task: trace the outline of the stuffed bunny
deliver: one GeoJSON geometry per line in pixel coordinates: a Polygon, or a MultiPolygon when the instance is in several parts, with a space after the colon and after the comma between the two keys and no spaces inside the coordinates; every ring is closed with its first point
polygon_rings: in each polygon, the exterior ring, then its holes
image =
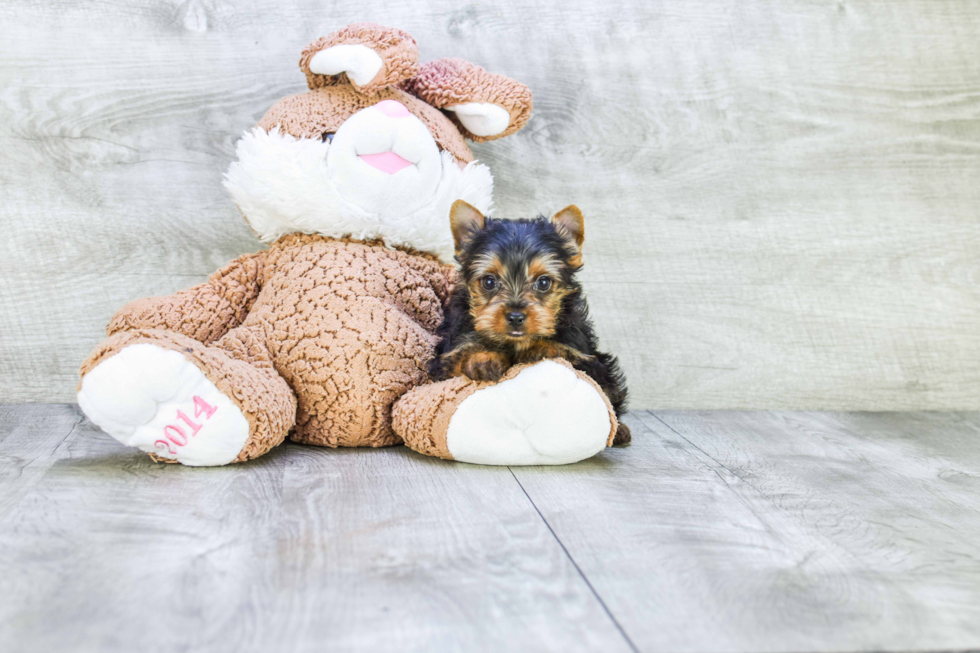
{"type": "Polygon", "coordinates": [[[457,58],[419,65],[416,41],[402,30],[356,23],[312,43],[299,58],[310,91],[278,101],[240,142],[224,183],[249,225],[270,248],[238,258],[201,284],[173,295],[132,301],[111,318],[105,339],[82,364],[78,401],[88,418],[122,443],[150,453],[157,460],[200,466],[241,462],[262,455],[285,440],[329,447],[407,445],[425,454],[485,464],[553,464],[573,462],[595,454],[610,442],[617,423],[606,397],[588,377],[556,359],[512,370],[494,385],[461,378],[431,385],[425,371],[455,276],[448,209],[459,198],[486,213],[491,208],[492,178],[488,168],[475,162],[464,139],[482,142],[510,135],[525,125],[532,111],[531,94],[525,86],[457,58]]]}

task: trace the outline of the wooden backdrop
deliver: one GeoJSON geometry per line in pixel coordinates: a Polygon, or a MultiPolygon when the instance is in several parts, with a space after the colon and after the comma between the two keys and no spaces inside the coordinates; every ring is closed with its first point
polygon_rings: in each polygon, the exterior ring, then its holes
{"type": "Polygon", "coordinates": [[[473,148],[496,174],[498,216],[524,216],[577,202],[587,218],[586,284],[604,346],[622,356],[637,407],[904,409],[980,407],[980,2],[949,0],[664,0],[465,3],[458,0],[128,0],[76,1],[2,0],[0,15],[0,401],[72,401],[78,364],[99,340],[109,316],[127,300],[191,286],[240,253],[260,248],[220,185],[238,139],[277,98],[305,89],[296,61],[310,40],[354,20],[372,20],[405,28],[417,38],[424,60],[457,55],[524,81],[535,93],[535,117],[518,136],[473,148]]]}

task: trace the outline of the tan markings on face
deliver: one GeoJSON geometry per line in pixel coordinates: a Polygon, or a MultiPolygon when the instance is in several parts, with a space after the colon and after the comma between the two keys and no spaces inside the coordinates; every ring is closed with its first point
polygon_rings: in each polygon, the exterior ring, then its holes
{"type": "Polygon", "coordinates": [[[562,261],[553,255],[546,255],[533,258],[527,265],[527,274],[528,278],[525,296],[528,302],[526,328],[528,336],[547,337],[554,335],[557,316],[561,308],[563,298],[569,293],[560,283],[562,267],[562,261]],[[542,293],[536,289],[535,285],[542,276],[548,276],[552,281],[552,286],[550,290],[542,293]]]}
{"type": "Polygon", "coordinates": [[[527,264],[527,277],[532,283],[537,280],[540,276],[548,276],[557,280],[561,271],[561,263],[556,257],[549,255],[534,258],[527,264]]]}
{"type": "Polygon", "coordinates": [[[526,323],[526,333],[530,336],[534,336],[545,337],[553,335],[555,330],[555,320],[556,316],[549,306],[542,303],[533,303],[528,305],[526,323]]]}
{"type": "Polygon", "coordinates": [[[520,265],[505,266],[497,256],[489,255],[483,260],[478,260],[474,266],[474,280],[470,285],[471,304],[470,309],[476,330],[497,339],[506,340],[519,349],[530,346],[534,338],[549,337],[554,334],[557,315],[568,292],[560,283],[562,264],[561,260],[551,255],[537,256],[520,265]],[[507,314],[514,310],[522,310],[526,315],[522,335],[518,337],[510,335],[513,330],[507,321],[507,314]],[[490,294],[482,288],[482,278],[488,274],[494,275],[498,285],[496,292],[490,294]],[[537,291],[535,284],[543,275],[552,279],[552,287],[546,292],[537,291]]]}
{"type": "Polygon", "coordinates": [[[501,292],[502,280],[506,272],[504,264],[496,255],[488,254],[475,260],[472,266],[473,273],[472,280],[468,286],[470,297],[470,313],[477,331],[494,334],[505,333],[498,328],[498,324],[506,325],[504,293],[501,292]],[[483,278],[491,274],[497,281],[498,287],[495,293],[483,289],[483,278]]]}

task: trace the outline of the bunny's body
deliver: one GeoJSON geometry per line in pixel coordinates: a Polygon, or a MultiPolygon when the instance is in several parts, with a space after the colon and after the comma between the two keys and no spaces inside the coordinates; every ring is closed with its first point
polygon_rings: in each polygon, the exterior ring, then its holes
{"type": "MultiPolygon", "coordinates": [[[[295,441],[326,446],[386,446],[403,441],[425,453],[454,457],[445,432],[462,395],[480,394],[478,387],[446,394],[438,384],[427,386],[426,365],[433,355],[438,326],[454,280],[449,208],[459,198],[486,212],[491,208],[492,178],[487,168],[475,162],[463,138],[480,141],[506,136],[522,127],[531,113],[530,93],[524,86],[456,58],[418,66],[416,42],[403,31],[360,23],[313,42],[299,60],[311,90],[279,101],[240,143],[225,184],[255,233],[272,247],[237,259],[200,285],[169,296],[132,301],[110,321],[107,338],[83,364],[78,403],[92,420],[116,438],[164,460],[192,465],[219,465],[256,458],[289,436],[295,441]],[[426,389],[400,411],[403,426],[393,423],[392,406],[406,391],[426,389]]],[[[559,364],[545,378],[563,379],[574,392],[559,400],[588,405],[590,438],[585,447],[573,439],[544,454],[525,437],[520,449],[527,462],[566,462],[593,454],[604,445],[612,414],[602,393],[559,364]]],[[[522,464],[506,446],[493,452],[504,464],[522,464]]],[[[490,418],[488,428],[512,428],[490,418]]],[[[537,411],[559,399],[538,400],[537,411]]],[[[556,405],[564,420],[570,414],[556,405]]]]}

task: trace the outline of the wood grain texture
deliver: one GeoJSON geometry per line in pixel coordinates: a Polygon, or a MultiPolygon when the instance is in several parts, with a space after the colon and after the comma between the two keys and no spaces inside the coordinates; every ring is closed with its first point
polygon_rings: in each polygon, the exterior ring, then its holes
{"type": "Polygon", "coordinates": [[[630,651],[626,641],[506,468],[480,467],[427,458],[402,447],[372,451],[338,450],[325,455],[322,449],[292,447],[283,483],[283,512],[278,551],[280,563],[277,611],[283,615],[277,638],[270,638],[265,651],[280,643],[287,650],[322,650],[324,641],[334,650],[393,651],[630,651]]]}
{"type": "Polygon", "coordinates": [[[0,521],[4,518],[19,502],[35,483],[40,480],[56,458],[56,454],[68,438],[72,436],[84,419],[73,406],[37,404],[20,407],[14,410],[0,408],[0,521]]]}
{"type": "Polygon", "coordinates": [[[219,468],[193,468],[153,463],[142,453],[125,448],[95,428],[72,406],[0,406],[0,428],[15,431],[0,442],[0,462],[13,451],[35,451],[16,433],[32,431],[38,440],[64,443],[34,459],[33,467],[47,472],[0,480],[0,513],[0,650],[7,651],[532,651],[630,651],[622,635],[506,468],[480,468],[427,459],[404,448],[377,450],[339,450],[285,445],[250,463],[219,468]]]}
{"type": "Polygon", "coordinates": [[[575,465],[507,469],[461,464],[422,457],[404,448],[333,450],[287,444],[251,463],[214,469],[157,464],[96,430],[72,405],[0,405],[0,651],[393,651],[830,652],[978,650],[980,637],[980,413],[634,412],[627,416],[635,442],[575,465]]]}
{"type": "Polygon", "coordinates": [[[73,399],[77,365],[97,342],[110,315],[129,299],[172,291],[195,283],[238,254],[260,248],[219,184],[239,138],[276,99],[304,88],[295,61],[311,39],[354,20],[375,20],[403,27],[417,38],[424,59],[459,55],[528,83],[535,95],[535,116],[519,135],[473,148],[496,173],[498,216],[524,216],[576,202],[587,215],[586,283],[603,344],[623,357],[636,407],[902,409],[980,409],[980,24],[980,1],[948,0],[736,2],[717,0],[534,3],[368,0],[356,4],[307,0],[108,0],[104,2],[5,0],[0,7],[0,217],[6,240],[0,273],[0,401],[63,401],[73,399]]]}
{"type": "Polygon", "coordinates": [[[790,651],[967,650],[980,646],[980,559],[976,543],[980,532],[980,418],[975,414],[828,414],[824,413],[642,412],[627,417],[635,435],[631,447],[609,451],[573,467],[515,469],[515,474],[547,522],[636,647],[644,651],[790,651]]]}

